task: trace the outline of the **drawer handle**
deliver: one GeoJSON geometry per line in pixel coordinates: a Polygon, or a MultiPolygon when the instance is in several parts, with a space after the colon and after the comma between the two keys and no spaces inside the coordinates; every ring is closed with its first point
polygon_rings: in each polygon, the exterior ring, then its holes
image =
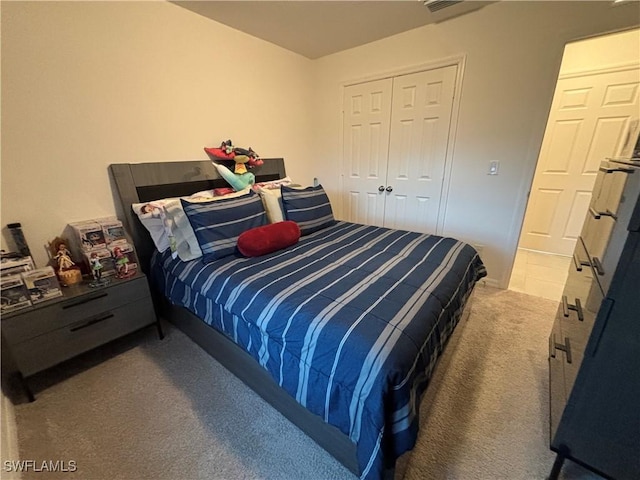
{"type": "Polygon", "coordinates": [[[617,220],[617,215],[607,209],[605,212],[600,212],[596,210],[592,207],[590,207],[589,210],[590,214],[597,220],[601,218],[603,216],[608,216],[612,218],[613,220],[617,220]]]}
{"type": "Polygon", "coordinates": [[[633,174],[635,169],[631,168],[622,168],[624,167],[614,168],[600,167],[599,169],[600,171],[608,174],[609,173],[620,172],[629,174],[633,174]]]}
{"type": "Polygon", "coordinates": [[[557,343],[555,340],[555,333],[550,338],[550,356],[555,359],[555,350],[560,350],[565,352],[566,356],[567,363],[570,364],[572,363],[572,357],[571,350],[570,341],[569,337],[565,337],[565,344],[557,343]]]}
{"type": "Polygon", "coordinates": [[[76,324],[71,325],[70,331],[75,332],[106,320],[110,318],[114,317],[114,313],[108,312],[107,313],[99,315],[89,320],[76,323],[76,324]]]}
{"type": "Polygon", "coordinates": [[[591,263],[588,261],[584,260],[580,260],[577,255],[577,254],[574,253],[573,258],[576,270],[580,272],[582,271],[582,267],[585,266],[590,267],[591,263]]]}
{"type": "Polygon", "coordinates": [[[66,304],[61,308],[65,309],[70,308],[84,304],[100,298],[106,297],[109,294],[106,292],[101,292],[101,293],[90,295],[83,298],[78,301],[72,302],[66,304]]]}
{"type": "Polygon", "coordinates": [[[569,304],[568,300],[566,295],[562,295],[562,301],[563,313],[564,317],[569,317],[570,313],[568,312],[572,310],[577,312],[577,316],[579,321],[583,321],[584,319],[583,312],[580,299],[575,297],[575,305],[569,304]]]}
{"type": "Polygon", "coordinates": [[[597,257],[592,257],[592,264],[597,274],[602,276],[606,274],[604,270],[601,262],[599,258],[597,257]]]}
{"type": "Polygon", "coordinates": [[[577,256],[574,252],[573,257],[573,259],[575,267],[578,272],[581,272],[582,270],[582,262],[579,261],[577,256]]]}

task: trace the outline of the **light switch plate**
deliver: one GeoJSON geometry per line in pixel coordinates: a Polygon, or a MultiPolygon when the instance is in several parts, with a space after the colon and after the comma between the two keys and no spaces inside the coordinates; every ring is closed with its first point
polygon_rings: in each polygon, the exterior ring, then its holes
{"type": "Polygon", "coordinates": [[[491,161],[490,164],[488,174],[491,175],[497,175],[499,171],[499,161],[491,161]]]}

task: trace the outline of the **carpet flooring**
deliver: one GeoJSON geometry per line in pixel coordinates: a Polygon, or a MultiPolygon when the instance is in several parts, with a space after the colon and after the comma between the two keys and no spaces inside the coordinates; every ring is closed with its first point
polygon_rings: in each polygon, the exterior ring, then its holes
{"type": "MultiPolygon", "coordinates": [[[[27,473],[22,478],[72,478],[92,480],[177,479],[356,479],[353,475],[177,329],[167,326],[167,337],[160,342],[151,328],[120,340],[31,379],[37,401],[15,405],[19,459],[75,461],[76,473],[27,473]]],[[[545,479],[555,458],[548,448],[548,340],[557,302],[479,285],[476,289],[470,317],[456,329],[421,404],[421,428],[416,447],[398,461],[395,480],[466,479],[492,480],[545,479]]],[[[567,480],[589,480],[601,478],[568,461],[560,477],[567,480]]]]}

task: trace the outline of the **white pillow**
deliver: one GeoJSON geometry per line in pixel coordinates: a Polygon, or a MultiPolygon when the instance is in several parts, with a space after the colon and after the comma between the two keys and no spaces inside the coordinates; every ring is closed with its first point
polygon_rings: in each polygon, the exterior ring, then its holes
{"type": "MultiPolygon", "coordinates": [[[[132,204],[132,208],[145,228],[149,231],[151,237],[158,251],[163,252],[170,247],[173,242],[170,222],[166,214],[166,205],[177,200],[179,205],[179,198],[173,197],[142,203],[132,204]]],[[[196,200],[200,198],[212,199],[213,195],[213,190],[207,190],[198,192],[184,198],[196,200]]]]}
{"type": "Polygon", "coordinates": [[[275,189],[279,190],[281,185],[286,185],[290,186],[292,183],[291,179],[287,175],[287,177],[280,179],[269,181],[263,182],[259,182],[254,185],[256,191],[260,188],[267,189],[275,189]]]}
{"type": "Polygon", "coordinates": [[[260,187],[257,190],[262,200],[269,222],[274,223],[284,221],[284,214],[280,189],[271,189],[260,187]]]}
{"type": "MultiPolygon", "coordinates": [[[[202,251],[187,216],[183,210],[180,198],[169,200],[164,206],[164,210],[168,221],[167,223],[174,241],[172,246],[171,246],[174,258],[178,257],[183,261],[193,260],[202,256],[202,251]]],[[[204,192],[199,192],[188,197],[181,197],[193,203],[232,198],[247,194],[250,190],[249,187],[243,190],[226,195],[218,196],[209,195],[204,192]]]]}
{"type": "Polygon", "coordinates": [[[164,205],[172,199],[162,199],[143,203],[132,204],[132,209],[137,215],[144,227],[148,230],[155,245],[159,252],[163,252],[170,247],[169,230],[164,209],[164,205]]]}

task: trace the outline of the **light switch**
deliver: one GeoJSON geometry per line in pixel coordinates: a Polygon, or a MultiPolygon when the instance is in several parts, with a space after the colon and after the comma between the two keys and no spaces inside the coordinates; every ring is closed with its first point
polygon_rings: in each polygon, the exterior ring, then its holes
{"type": "Polygon", "coordinates": [[[490,164],[488,174],[491,175],[497,175],[499,170],[499,161],[491,161],[490,164]]]}

